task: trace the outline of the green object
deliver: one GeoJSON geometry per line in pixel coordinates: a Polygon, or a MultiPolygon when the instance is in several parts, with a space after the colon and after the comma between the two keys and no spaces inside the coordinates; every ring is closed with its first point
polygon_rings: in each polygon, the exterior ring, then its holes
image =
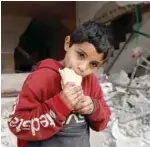
{"type": "MultiPolygon", "coordinates": [[[[136,23],[136,31],[139,32],[140,32],[140,26],[139,13],[139,5],[137,5],[135,9],[136,23]]],[[[139,46],[139,38],[140,34],[138,32],[136,35],[136,47],[139,46]]]]}
{"type": "Polygon", "coordinates": [[[134,30],[132,31],[140,35],[144,36],[148,38],[150,38],[150,35],[136,30],[134,30]]]}

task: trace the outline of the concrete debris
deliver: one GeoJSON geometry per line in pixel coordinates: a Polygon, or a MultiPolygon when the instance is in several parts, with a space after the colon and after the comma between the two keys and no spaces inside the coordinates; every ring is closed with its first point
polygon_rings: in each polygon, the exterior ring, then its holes
{"type": "MultiPolygon", "coordinates": [[[[125,87],[118,86],[111,83],[106,80],[101,80],[101,85],[104,95],[104,97],[111,110],[112,114],[110,120],[107,127],[103,132],[97,133],[91,130],[91,136],[90,140],[91,144],[91,147],[146,147],[150,147],[150,89],[141,90],[140,87],[150,87],[150,75],[146,75],[141,77],[133,79],[131,86],[138,87],[140,89],[134,89],[127,91],[125,87]]],[[[12,98],[2,98],[1,100],[2,106],[1,104],[2,109],[1,114],[2,118],[1,122],[2,138],[2,147],[16,147],[16,139],[13,135],[9,130],[7,124],[8,116],[11,111],[14,102],[16,97],[12,98]],[[11,141],[11,146],[10,144],[11,141]]],[[[3,92],[10,90],[12,91],[12,86],[16,90],[21,90],[21,83],[9,82],[12,83],[10,85],[5,82],[4,78],[2,78],[3,82],[2,83],[3,92]],[[17,84],[18,87],[13,85],[17,84]]],[[[116,74],[114,79],[112,80],[116,80],[121,84],[127,85],[130,80],[125,72],[121,71],[118,75],[116,74]]],[[[27,75],[25,74],[21,81],[23,82],[27,75]]],[[[12,76],[11,79],[10,81],[12,80],[12,76]]]]}
{"type": "Polygon", "coordinates": [[[13,73],[15,74],[2,74],[1,77],[1,91],[2,97],[6,97],[8,96],[10,97],[17,96],[17,94],[21,91],[22,85],[29,73],[21,73],[17,74],[13,73]]]}
{"type": "Polygon", "coordinates": [[[118,75],[118,73],[112,74],[109,76],[109,80],[114,81],[117,83],[127,85],[129,83],[130,79],[128,77],[127,73],[123,70],[122,69],[118,75]]]}
{"type": "MultiPolygon", "coordinates": [[[[112,133],[111,141],[112,140],[113,141],[115,137],[116,147],[142,147],[146,146],[150,147],[149,140],[150,133],[146,133],[150,131],[150,89],[141,89],[146,87],[150,87],[150,75],[146,75],[138,78],[133,79],[131,86],[140,88],[138,89],[135,88],[131,89],[129,87],[129,91],[126,91],[126,86],[119,86],[119,83],[121,85],[126,85],[128,84],[130,79],[128,79],[127,74],[123,71],[119,73],[119,75],[115,74],[115,76],[111,75],[111,79],[110,81],[110,77],[108,82],[101,83],[102,87],[105,91],[105,92],[104,96],[107,103],[110,107],[112,114],[110,121],[107,128],[108,132],[112,133]],[[114,83],[118,83],[118,85],[110,83],[113,78],[114,82],[114,83]],[[116,130],[117,129],[113,130],[114,127],[118,129],[116,133],[116,130]],[[116,127],[116,120],[118,125],[116,127]]],[[[106,140],[100,143],[102,144],[106,144],[103,146],[109,146],[109,142],[108,144],[106,140]]]]}
{"type": "Polygon", "coordinates": [[[11,98],[2,98],[1,101],[1,147],[17,147],[17,140],[15,136],[11,133],[8,127],[8,123],[7,125],[9,115],[12,110],[12,107],[16,99],[17,98],[13,98],[13,97],[11,98]]]}
{"type": "Polygon", "coordinates": [[[145,132],[144,137],[144,139],[150,141],[150,130],[147,132],[145,132]]]}

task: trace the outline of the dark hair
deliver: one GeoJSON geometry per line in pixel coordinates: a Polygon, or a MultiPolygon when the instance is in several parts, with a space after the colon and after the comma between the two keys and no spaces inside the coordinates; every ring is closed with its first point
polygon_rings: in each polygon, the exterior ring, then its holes
{"type": "Polygon", "coordinates": [[[80,43],[87,42],[92,43],[96,49],[98,53],[104,53],[104,59],[106,59],[108,54],[108,52],[110,49],[112,45],[112,41],[111,38],[112,38],[111,34],[109,30],[106,26],[99,22],[93,21],[88,21],[82,24],[78,27],[77,28],[70,37],[71,43],[71,45],[76,43],[80,43]]]}

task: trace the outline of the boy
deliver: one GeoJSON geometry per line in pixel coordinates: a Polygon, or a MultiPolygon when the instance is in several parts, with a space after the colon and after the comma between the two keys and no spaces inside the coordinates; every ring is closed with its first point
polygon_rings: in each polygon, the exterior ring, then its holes
{"type": "Polygon", "coordinates": [[[106,27],[99,23],[92,21],[88,21],[78,27],[71,36],[66,36],[64,47],[66,54],[63,61],[58,62],[52,59],[47,59],[40,62],[37,66],[34,72],[29,75],[24,83],[16,105],[14,106],[14,110],[10,117],[8,124],[10,129],[18,138],[18,147],[71,147],[90,147],[89,138],[89,127],[96,131],[100,131],[106,128],[110,115],[110,110],[104,100],[101,88],[100,89],[99,81],[93,73],[95,71],[102,65],[106,58],[110,48],[109,39],[109,35],[106,27]],[[69,81],[64,87],[62,91],[61,86],[61,78],[58,70],[66,67],[71,68],[79,75],[83,77],[82,88],[69,81]]]}

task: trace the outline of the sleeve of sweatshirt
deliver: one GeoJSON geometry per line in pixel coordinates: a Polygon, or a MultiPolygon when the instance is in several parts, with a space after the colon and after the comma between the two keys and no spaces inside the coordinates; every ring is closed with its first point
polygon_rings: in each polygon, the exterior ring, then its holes
{"type": "Polygon", "coordinates": [[[109,121],[111,113],[109,108],[104,99],[102,90],[99,83],[98,78],[97,80],[96,76],[93,76],[93,80],[92,85],[93,86],[92,91],[92,99],[94,103],[95,107],[95,108],[92,114],[91,114],[87,116],[89,121],[90,125],[91,128],[96,131],[100,131],[104,130],[107,126],[107,124],[109,121]]]}
{"type": "Polygon", "coordinates": [[[28,77],[24,84],[22,88],[22,90],[18,97],[18,99],[16,103],[13,108],[13,112],[10,114],[10,118],[8,122],[8,125],[12,133],[20,139],[30,141],[40,140],[44,140],[54,135],[61,130],[63,126],[63,122],[64,122],[71,111],[63,101],[60,96],[59,93],[52,97],[47,98],[47,100],[43,101],[42,100],[46,94],[48,90],[48,89],[52,91],[52,90],[54,86],[54,82],[51,83],[51,86],[49,86],[47,81],[50,80],[54,81],[52,75],[47,78],[47,76],[43,74],[41,74],[37,73],[33,75],[28,77]]]}

